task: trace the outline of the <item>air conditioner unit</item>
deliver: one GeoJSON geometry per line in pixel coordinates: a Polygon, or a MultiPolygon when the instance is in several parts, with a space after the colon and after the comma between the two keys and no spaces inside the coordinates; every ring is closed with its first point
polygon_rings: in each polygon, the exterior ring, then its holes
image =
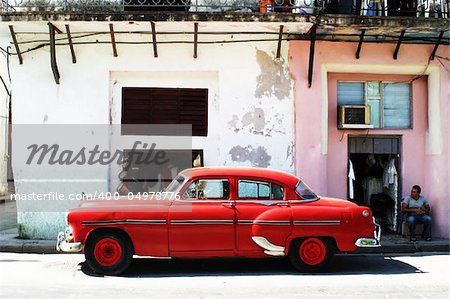
{"type": "Polygon", "coordinates": [[[338,129],[366,129],[373,128],[373,125],[370,125],[370,106],[345,105],[346,106],[338,106],[338,129]]]}

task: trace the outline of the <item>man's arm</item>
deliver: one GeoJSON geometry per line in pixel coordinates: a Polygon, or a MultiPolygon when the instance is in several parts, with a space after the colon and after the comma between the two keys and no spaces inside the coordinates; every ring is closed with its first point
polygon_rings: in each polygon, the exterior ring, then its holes
{"type": "Polygon", "coordinates": [[[402,205],[402,212],[407,213],[419,214],[423,214],[424,213],[421,209],[417,208],[409,208],[407,203],[403,202],[402,205]]]}
{"type": "Polygon", "coordinates": [[[429,214],[431,209],[429,204],[424,204],[423,209],[421,209],[425,212],[423,213],[429,214]]]}

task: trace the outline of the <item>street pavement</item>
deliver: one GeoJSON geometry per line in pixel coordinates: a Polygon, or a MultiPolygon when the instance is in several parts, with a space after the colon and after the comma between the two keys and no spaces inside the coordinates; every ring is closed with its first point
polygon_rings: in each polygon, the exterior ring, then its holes
{"type": "Polygon", "coordinates": [[[197,260],[162,260],[137,258],[126,272],[119,276],[101,276],[94,273],[85,265],[83,254],[32,254],[0,253],[0,298],[184,298],[420,298],[449,298],[450,272],[450,258],[448,254],[419,253],[411,254],[376,254],[336,255],[325,272],[314,274],[304,274],[295,272],[286,259],[219,259],[197,260]]]}

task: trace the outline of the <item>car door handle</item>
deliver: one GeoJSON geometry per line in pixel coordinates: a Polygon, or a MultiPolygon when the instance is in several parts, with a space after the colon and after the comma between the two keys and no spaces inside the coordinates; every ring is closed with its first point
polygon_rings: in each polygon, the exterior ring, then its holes
{"type": "Polygon", "coordinates": [[[289,203],[288,202],[281,202],[277,203],[277,206],[287,206],[285,207],[289,206],[289,203]]]}
{"type": "Polygon", "coordinates": [[[227,207],[234,207],[234,202],[222,202],[222,204],[221,202],[222,206],[227,207]]]}

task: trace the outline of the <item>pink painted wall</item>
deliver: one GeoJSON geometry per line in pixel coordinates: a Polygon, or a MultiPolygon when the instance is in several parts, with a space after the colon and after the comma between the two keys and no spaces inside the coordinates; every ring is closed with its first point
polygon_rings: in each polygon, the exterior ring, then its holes
{"type": "MultiPolygon", "coordinates": [[[[337,80],[374,80],[407,81],[415,76],[394,75],[339,73],[329,73],[327,78],[328,86],[328,150],[326,155],[321,154],[321,117],[322,109],[321,64],[345,64],[349,65],[364,64],[405,66],[406,65],[423,65],[425,70],[433,45],[401,45],[398,60],[393,60],[392,56],[395,48],[395,44],[363,44],[360,60],[355,58],[357,43],[316,42],[316,46],[312,87],[308,88],[307,78],[309,53],[309,42],[299,41],[290,43],[290,65],[292,76],[295,81],[295,129],[296,151],[296,173],[321,195],[347,198],[347,157],[348,135],[367,134],[367,131],[351,130],[337,130],[337,80]]],[[[447,71],[441,66],[441,101],[440,99],[442,138],[443,149],[441,155],[427,155],[425,151],[426,135],[428,126],[427,105],[427,75],[414,81],[412,87],[412,98],[413,128],[402,130],[370,130],[368,135],[402,135],[402,196],[408,195],[412,185],[417,184],[422,185],[423,193],[431,202],[434,220],[433,236],[449,237],[450,199],[450,171],[449,146],[450,134],[448,129],[450,117],[449,96],[449,79],[447,71]]],[[[444,57],[448,57],[449,47],[440,47],[437,54],[444,57]]],[[[442,66],[437,59],[430,64],[442,66]]],[[[450,68],[446,60],[440,60],[445,64],[450,68]]]]}

